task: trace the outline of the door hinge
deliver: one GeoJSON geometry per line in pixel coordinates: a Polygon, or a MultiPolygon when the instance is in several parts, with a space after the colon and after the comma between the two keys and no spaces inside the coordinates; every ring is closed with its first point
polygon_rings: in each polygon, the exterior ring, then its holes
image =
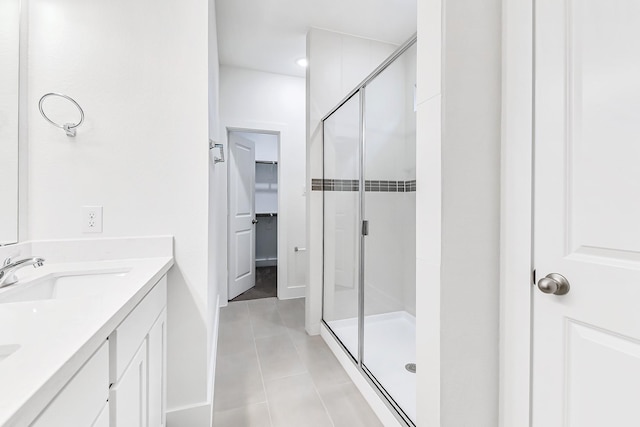
{"type": "Polygon", "coordinates": [[[363,236],[367,236],[369,233],[369,224],[368,220],[363,220],[362,223],[362,234],[363,236]]]}
{"type": "Polygon", "coordinates": [[[536,269],[533,269],[531,275],[531,280],[532,280],[531,284],[534,286],[536,286],[537,281],[536,278],[536,269]]]}

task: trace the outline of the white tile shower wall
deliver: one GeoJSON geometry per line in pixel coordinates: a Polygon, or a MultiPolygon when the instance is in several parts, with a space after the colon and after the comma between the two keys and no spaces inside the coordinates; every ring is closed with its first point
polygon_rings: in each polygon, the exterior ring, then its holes
{"type": "MultiPolygon", "coordinates": [[[[417,113],[413,107],[417,100],[417,45],[404,57],[405,63],[405,76],[404,80],[405,86],[405,96],[407,101],[405,109],[406,120],[405,125],[405,150],[404,165],[408,180],[416,180],[416,161],[417,113]]],[[[404,258],[405,286],[403,294],[404,300],[404,310],[416,316],[416,289],[417,285],[416,278],[416,192],[411,192],[406,199],[406,210],[408,217],[404,229],[404,237],[405,247],[410,248],[410,254],[404,258]]]]}
{"type": "Polygon", "coordinates": [[[403,236],[405,235],[404,224],[408,221],[406,209],[408,204],[406,202],[411,193],[366,192],[366,217],[369,222],[369,234],[365,239],[365,315],[369,315],[404,310],[404,283],[406,278],[404,268],[404,256],[415,256],[406,250],[403,236]]]}
{"type": "MultiPolygon", "coordinates": [[[[360,228],[359,219],[359,193],[355,191],[328,191],[323,194],[324,212],[324,275],[324,303],[323,307],[326,320],[347,319],[357,317],[358,311],[358,262],[360,228]]],[[[359,99],[353,98],[348,101],[326,121],[324,128],[324,173],[327,178],[349,180],[359,180],[359,99]]]]}
{"type": "MultiPolygon", "coordinates": [[[[294,247],[306,247],[305,229],[306,222],[304,186],[305,168],[305,155],[304,132],[305,125],[304,110],[305,82],[303,78],[268,73],[233,67],[222,66],[220,80],[221,122],[221,137],[226,142],[226,128],[237,128],[281,132],[280,160],[279,213],[279,223],[286,226],[279,228],[278,239],[281,243],[278,249],[278,279],[286,285],[281,288],[281,298],[292,298],[304,296],[306,284],[306,274],[305,252],[294,252],[294,247]]],[[[227,246],[227,232],[220,231],[219,252],[223,253],[227,246]]],[[[220,289],[221,303],[225,304],[227,300],[226,274],[220,289]]],[[[219,200],[226,200],[226,170],[228,163],[219,163],[225,170],[224,180],[225,184],[224,195],[219,200]]],[[[226,228],[226,218],[217,226],[226,228]]],[[[220,261],[226,265],[227,260],[224,254],[220,261]]]]}
{"type": "MultiPolygon", "coordinates": [[[[311,187],[311,178],[322,178],[322,126],[321,119],[396,49],[394,45],[313,28],[307,35],[307,57],[309,61],[307,72],[306,115],[307,133],[306,180],[307,186],[311,187]]],[[[309,269],[309,278],[306,296],[306,330],[312,334],[318,334],[320,330],[322,299],[322,239],[322,221],[323,209],[321,192],[307,191],[307,242],[309,269]]]]}
{"type": "Polygon", "coordinates": [[[369,180],[408,180],[413,178],[409,176],[406,170],[406,157],[407,110],[412,107],[411,98],[407,98],[405,89],[406,67],[407,63],[406,56],[416,52],[411,50],[393,63],[367,86],[365,103],[366,133],[365,176],[369,180]]]}
{"type": "MultiPolygon", "coordinates": [[[[365,200],[365,218],[370,221],[370,234],[365,240],[365,314],[375,314],[403,310],[415,314],[415,202],[415,192],[396,193],[392,192],[367,192],[365,200]]],[[[415,82],[416,48],[412,47],[384,71],[366,89],[366,154],[365,173],[366,179],[379,180],[415,180],[415,119],[413,89],[415,82]]]]}
{"type": "MultiPolygon", "coordinates": [[[[104,205],[104,237],[174,235],[176,266],[169,272],[168,319],[168,410],[209,405],[208,346],[212,310],[207,306],[216,290],[209,287],[208,254],[208,82],[208,3],[194,0],[127,1],[119,0],[108,2],[62,0],[56,1],[32,0],[29,6],[28,121],[29,125],[28,198],[28,239],[82,238],[79,216],[79,206],[94,204],[104,205]],[[75,98],[84,109],[86,117],[75,138],[70,138],[43,120],[38,110],[38,100],[45,92],[63,92],[75,98]]],[[[50,103],[48,112],[60,121],[76,121],[76,113],[61,104],[50,103]]]]}
{"type": "Polygon", "coordinates": [[[418,285],[416,278],[416,222],[417,218],[416,211],[416,192],[406,193],[404,210],[406,219],[403,230],[404,232],[403,245],[407,253],[403,260],[404,282],[403,280],[404,289],[402,294],[403,296],[404,310],[412,315],[416,316],[416,289],[418,285]]]}
{"type": "Polygon", "coordinates": [[[324,200],[326,216],[324,223],[326,227],[326,233],[324,237],[325,250],[327,255],[324,259],[324,280],[326,284],[325,294],[324,309],[327,320],[347,319],[357,317],[358,311],[358,286],[356,265],[359,246],[358,234],[360,229],[357,212],[359,202],[357,192],[349,191],[325,192],[324,200]]]}

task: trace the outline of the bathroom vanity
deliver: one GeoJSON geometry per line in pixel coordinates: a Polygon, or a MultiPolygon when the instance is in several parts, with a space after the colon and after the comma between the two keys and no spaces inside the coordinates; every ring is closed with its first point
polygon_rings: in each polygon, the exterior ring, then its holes
{"type": "Polygon", "coordinates": [[[12,256],[42,256],[46,261],[40,269],[24,268],[18,271],[19,283],[0,289],[0,422],[0,426],[31,426],[44,427],[67,426],[89,426],[104,427],[140,425],[159,427],[165,425],[167,273],[173,264],[171,236],[158,238],[85,240],[52,242],[30,242],[0,248],[0,257],[12,256]]]}

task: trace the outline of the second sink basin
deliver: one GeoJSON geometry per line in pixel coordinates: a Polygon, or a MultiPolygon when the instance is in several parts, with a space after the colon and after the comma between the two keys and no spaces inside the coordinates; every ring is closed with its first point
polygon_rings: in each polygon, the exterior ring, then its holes
{"type": "Polygon", "coordinates": [[[117,270],[119,271],[95,272],[53,273],[28,282],[19,282],[4,289],[0,290],[0,304],[15,302],[21,302],[54,299],[62,299],[98,296],[109,286],[121,281],[130,270],[117,270]]]}

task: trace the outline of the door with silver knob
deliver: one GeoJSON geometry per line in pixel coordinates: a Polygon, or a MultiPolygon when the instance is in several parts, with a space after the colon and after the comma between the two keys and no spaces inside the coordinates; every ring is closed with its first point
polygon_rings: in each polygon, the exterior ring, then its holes
{"type": "Polygon", "coordinates": [[[568,293],[570,289],[570,285],[567,279],[563,276],[559,274],[555,273],[549,273],[546,277],[542,278],[538,281],[538,287],[543,293],[547,294],[560,295],[564,295],[568,293]]]}
{"type": "Polygon", "coordinates": [[[255,285],[255,236],[256,232],[255,201],[255,146],[254,142],[244,137],[238,132],[230,131],[228,135],[229,141],[229,160],[228,164],[229,180],[229,246],[228,297],[229,301],[255,285]]]}
{"type": "Polygon", "coordinates": [[[601,0],[579,1],[536,0],[535,69],[535,199],[534,265],[540,276],[536,284],[540,291],[533,292],[532,410],[531,425],[535,427],[573,427],[640,426],[640,309],[640,228],[637,223],[640,216],[640,120],[640,88],[637,83],[640,72],[640,3],[636,0],[601,0]]]}

